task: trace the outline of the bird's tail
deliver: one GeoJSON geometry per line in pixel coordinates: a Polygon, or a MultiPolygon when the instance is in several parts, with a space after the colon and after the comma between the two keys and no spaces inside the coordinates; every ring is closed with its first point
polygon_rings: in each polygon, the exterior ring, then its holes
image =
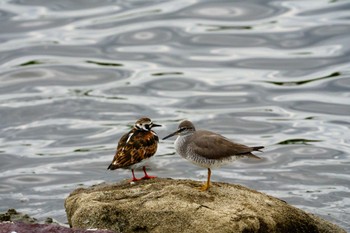
{"type": "MultiPolygon", "coordinates": [[[[257,146],[255,147],[251,147],[252,149],[252,151],[257,151],[262,152],[261,149],[265,148],[262,146],[257,146]]],[[[249,153],[245,155],[248,157],[257,159],[261,159],[261,158],[255,155],[250,152],[249,153]]]]}
{"type": "Polygon", "coordinates": [[[253,151],[258,151],[263,152],[260,150],[264,148],[264,146],[255,146],[257,147],[252,147],[253,151]]]}
{"type": "Polygon", "coordinates": [[[115,164],[114,166],[112,162],[108,167],[107,170],[114,170],[120,167],[117,166],[115,164]]]}

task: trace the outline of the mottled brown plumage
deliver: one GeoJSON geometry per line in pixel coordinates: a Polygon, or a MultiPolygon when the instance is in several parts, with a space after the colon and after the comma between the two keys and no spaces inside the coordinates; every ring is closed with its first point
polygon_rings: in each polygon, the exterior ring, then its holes
{"type": "Polygon", "coordinates": [[[175,142],[175,148],[178,154],[184,158],[197,165],[208,169],[208,178],[206,184],[200,190],[206,190],[210,187],[211,168],[219,167],[225,164],[233,161],[239,158],[248,157],[260,159],[259,157],[251,153],[252,152],[265,148],[263,146],[251,147],[242,144],[236,143],[219,134],[205,130],[196,130],[192,122],[186,120],[180,123],[177,131],[163,138],[163,140],[178,134],[178,136],[175,142]]]}
{"type": "MultiPolygon", "coordinates": [[[[131,168],[133,177],[132,181],[140,180],[135,177],[134,173],[134,169],[141,163],[153,156],[156,152],[159,139],[156,133],[152,129],[153,127],[157,127],[161,125],[154,124],[149,118],[141,118],[135,123],[133,128],[126,134],[122,136],[118,143],[117,150],[115,154],[114,159],[107,169],[114,170],[120,168],[131,168]]],[[[154,178],[147,175],[145,166],[143,166],[143,170],[145,175],[142,179],[154,178]]]]}

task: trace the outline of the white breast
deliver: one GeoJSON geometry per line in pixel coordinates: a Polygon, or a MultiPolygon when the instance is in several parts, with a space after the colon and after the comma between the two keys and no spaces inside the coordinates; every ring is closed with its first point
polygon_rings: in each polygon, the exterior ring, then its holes
{"type": "Polygon", "coordinates": [[[175,149],[177,153],[181,156],[185,158],[188,156],[187,153],[187,145],[186,141],[188,136],[178,136],[174,143],[175,145],[175,149]]]}

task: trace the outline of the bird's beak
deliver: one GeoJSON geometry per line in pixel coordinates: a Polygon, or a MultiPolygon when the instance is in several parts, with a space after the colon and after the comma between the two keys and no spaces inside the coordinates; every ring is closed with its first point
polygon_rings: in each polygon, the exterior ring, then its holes
{"type": "Polygon", "coordinates": [[[157,127],[161,127],[162,125],[152,123],[152,127],[150,128],[157,127]]]}
{"type": "Polygon", "coordinates": [[[162,140],[164,140],[178,134],[180,131],[181,130],[178,130],[174,132],[163,138],[162,140]]]}

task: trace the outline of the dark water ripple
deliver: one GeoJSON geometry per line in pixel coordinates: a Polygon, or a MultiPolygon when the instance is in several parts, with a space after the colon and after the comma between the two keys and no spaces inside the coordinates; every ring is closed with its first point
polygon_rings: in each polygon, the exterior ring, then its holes
{"type": "MultiPolygon", "coordinates": [[[[0,4],[0,211],[13,207],[39,218],[50,216],[66,223],[63,200],[75,188],[103,182],[114,182],[131,177],[128,170],[106,171],[120,137],[138,117],[146,115],[164,126],[156,131],[162,137],[174,130],[181,119],[191,119],[200,128],[210,129],[242,143],[267,146],[261,161],[242,160],[213,172],[213,180],[241,184],[271,194],[305,210],[322,216],[350,231],[349,167],[350,89],[350,25],[350,4],[346,1],[239,1],[233,4],[229,1],[177,1],[159,0],[143,1],[91,0],[67,1],[41,1],[7,0],[0,4]]],[[[172,140],[161,142],[156,156],[150,163],[150,173],[163,177],[205,179],[206,171],[190,164],[175,154],[172,140]]]]}

